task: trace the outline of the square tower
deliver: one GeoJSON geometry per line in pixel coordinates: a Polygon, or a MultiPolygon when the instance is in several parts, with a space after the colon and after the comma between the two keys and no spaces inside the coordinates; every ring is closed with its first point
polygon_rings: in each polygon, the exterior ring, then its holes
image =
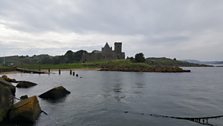
{"type": "Polygon", "coordinates": [[[122,53],[122,43],[120,42],[115,42],[114,45],[114,52],[118,54],[122,53]]]}

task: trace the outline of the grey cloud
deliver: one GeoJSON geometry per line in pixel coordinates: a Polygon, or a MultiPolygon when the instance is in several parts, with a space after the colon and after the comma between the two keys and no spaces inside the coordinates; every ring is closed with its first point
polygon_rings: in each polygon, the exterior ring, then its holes
{"type": "Polygon", "coordinates": [[[96,0],[68,1],[70,0],[62,1],[56,0],[56,2],[52,0],[48,0],[28,1],[30,0],[20,1],[4,0],[1,4],[2,7],[0,11],[1,14],[5,20],[14,20],[18,21],[20,25],[14,27],[20,30],[24,30],[41,32],[53,30],[59,30],[85,33],[86,32],[95,32],[113,34],[157,34],[161,32],[188,31],[202,31],[208,28],[219,27],[219,23],[222,24],[223,19],[220,12],[223,11],[222,5],[223,1],[217,0],[214,1],[210,0],[196,0],[198,1],[190,0],[185,1],[173,0],[163,0],[162,2],[153,0],[141,0],[137,1],[133,0],[111,0],[113,1],[96,0]]]}
{"type": "MultiPolygon", "coordinates": [[[[21,1],[17,0],[1,0],[0,5],[0,23],[5,25],[10,28],[18,31],[31,33],[37,37],[39,33],[50,32],[64,33],[91,34],[99,34],[109,36],[108,41],[116,39],[113,36],[123,36],[126,38],[129,36],[142,36],[142,38],[137,40],[126,39],[126,44],[129,48],[124,47],[126,52],[131,55],[140,50],[145,51],[145,54],[150,55],[163,55],[185,57],[193,56],[195,55],[182,50],[182,54],[177,53],[182,46],[192,49],[201,51],[197,57],[214,57],[211,55],[216,55],[217,53],[208,54],[201,52],[208,48],[211,43],[205,43],[206,36],[205,31],[212,33],[208,39],[210,41],[220,43],[216,50],[223,50],[222,38],[215,32],[222,32],[223,26],[223,18],[221,12],[223,12],[223,0],[163,0],[161,1],[153,0],[84,0],[25,0],[21,1]],[[206,46],[194,48],[192,43],[204,44],[206,46]],[[160,50],[157,53],[156,50],[160,50]]],[[[219,53],[216,58],[223,58],[219,53]]],[[[58,40],[58,45],[64,41],[58,40]]],[[[90,41],[99,41],[96,37],[95,39],[90,41]]],[[[96,47],[88,48],[90,49],[95,49],[96,47]]],[[[37,50],[33,50],[33,52],[38,52],[37,50]]]]}

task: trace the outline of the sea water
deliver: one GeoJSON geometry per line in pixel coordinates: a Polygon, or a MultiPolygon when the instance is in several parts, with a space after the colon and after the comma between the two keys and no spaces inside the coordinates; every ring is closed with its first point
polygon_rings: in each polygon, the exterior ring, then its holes
{"type": "MultiPolygon", "coordinates": [[[[76,70],[75,72],[80,75],[78,77],[70,75],[70,71],[62,71],[60,76],[57,71],[53,71],[55,74],[35,74],[13,73],[7,74],[10,78],[14,78],[17,80],[24,80],[37,83],[38,85],[34,87],[26,89],[16,89],[16,95],[18,98],[23,95],[27,95],[31,96],[35,95],[39,95],[52,88],[58,86],[64,86],[67,90],[72,91],[70,95],[57,101],[49,101],[38,98],[41,107],[48,115],[41,114],[34,126],[149,126],[194,126],[203,125],[191,121],[160,117],[151,115],[156,114],[161,115],[181,117],[199,117],[208,116],[223,115],[223,68],[202,68],[186,68],[192,71],[189,73],[157,73],[135,72],[106,72],[90,70],[76,70]]],[[[217,119],[210,119],[209,123],[219,126],[223,125],[223,118],[217,119]]]]}

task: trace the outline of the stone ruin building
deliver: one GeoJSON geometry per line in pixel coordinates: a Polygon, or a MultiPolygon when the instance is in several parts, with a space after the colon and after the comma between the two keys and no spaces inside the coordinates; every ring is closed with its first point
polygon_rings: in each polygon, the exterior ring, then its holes
{"type": "Polygon", "coordinates": [[[125,54],[126,53],[122,52],[122,43],[120,42],[115,42],[114,45],[114,50],[112,50],[112,46],[111,48],[107,42],[104,47],[100,50],[102,51],[95,50],[90,53],[85,53],[82,58],[82,62],[91,61],[106,60],[122,59],[125,59],[125,54]]]}

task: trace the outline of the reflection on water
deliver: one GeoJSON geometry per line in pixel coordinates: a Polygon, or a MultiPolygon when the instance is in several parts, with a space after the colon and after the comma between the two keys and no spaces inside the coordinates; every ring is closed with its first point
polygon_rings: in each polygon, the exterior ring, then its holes
{"type": "MultiPolygon", "coordinates": [[[[185,125],[188,126],[194,126],[201,125],[189,121],[164,118],[151,117],[149,114],[155,114],[175,116],[195,117],[217,115],[221,115],[223,112],[222,106],[223,102],[222,93],[223,95],[223,80],[222,76],[223,72],[223,68],[189,68],[193,71],[190,73],[163,73],[117,72],[85,71],[74,71],[84,78],[79,78],[72,76],[70,76],[69,71],[62,71],[61,75],[56,74],[46,75],[26,74],[16,73],[7,75],[18,80],[28,80],[39,84],[31,89],[17,89],[16,95],[19,97],[26,94],[30,96],[35,95],[39,95],[54,87],[62,85],[72,93],[65,98],[55,102],[39,99],[42,109],[48,113],[48,116],[42,114],[34,126],[49,126],[53,125],[58,126],[68,126],[72,125],[79,126],[100,126],[121,126],[126,125],[131,126],[142,125],[163,126],[167,124],[173,126],[185,125]],[[143,114],[133,114],[135,113],[145,113],[143,114]]],[[[223,120],[221,118],[216,120],[209,120],[210,123],[219,126],[223,124],[223,120]]]]}
{"type": "Polygon", "coordinates": [[[44,100],[46,102],[48,102],[50,104],[54,104],[61,103],[66,101],[66,97],[65,97],[58,99],[54,100],[48,99],[41,99],[44,100]]]}
{"type": "Polygon", "coordinates": [[[140,82],[136,82],[137,89],[138,88],[144,88],[145,84],[145,83],[140,82]]]}

